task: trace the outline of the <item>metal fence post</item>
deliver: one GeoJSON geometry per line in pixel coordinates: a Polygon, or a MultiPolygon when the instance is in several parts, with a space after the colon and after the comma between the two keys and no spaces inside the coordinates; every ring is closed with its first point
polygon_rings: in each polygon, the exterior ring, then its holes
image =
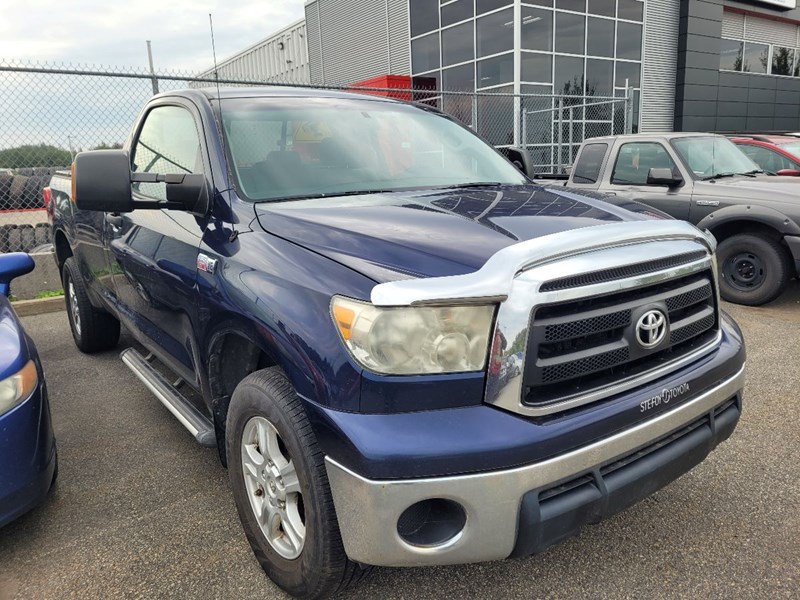
{"type": "Polygon", "coordinates": [[[563,164],[562,159],[563,135],[563,115],[564,101],[562,96],[559,96],[558,101],[558,116],[557,118],[558,136],[557,153],[558,151],[557,166],[557,173],[561,173],[563,164]]]}
{"type": "Polygon", "coordinates": [[[472,129],[476,131],[478,130],[478,97],[475,91],[472,96],[471,113],[471,117],[472,129]]]}
{"type": "Polygon", "coordinates": [[[572,151],[574,139],[574,112],[575,108],[574,106],[570,108],[569,121],[569,138],[568,142],[569,154],[569,161],[570,165],[572,161],[572,151]]]}
{"type": "Polygon", "coordinates": [[[624,117],[624,134],[631,134],[633,131],[633,89],[630,87],[628,78],[625,82],[624,117]]]}
{"type": "Polygon", "coordinates": [[[521,110],[520,112],[521,116],[521,144],[520,144],[523,148],[527,148],[528,140],[528,135],[527,130],[528,126],[527,122],[528,118],[526,105],[524,97],[520,97],[519,102],[520,100],[521,110]]]}
{"type": "Polygon", "coordinates": [[[155,76],[153,60],[151,44],[151,40],[146,40],[148,57],[149,64],[149,68],[152,79],[153,94],[157,95],[159,92],[158,78],[155,76]]]}

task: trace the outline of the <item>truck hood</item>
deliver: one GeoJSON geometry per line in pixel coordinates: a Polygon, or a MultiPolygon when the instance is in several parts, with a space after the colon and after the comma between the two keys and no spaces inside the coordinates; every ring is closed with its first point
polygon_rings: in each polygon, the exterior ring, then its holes
{"type": "Polygon", "coordinates": [[[554,233],[613,222],[653,218],[644,211],[637,213],[604,202],[599,195],[588,196],[565,188],[545,188],[534,184],[473,189],[398,192],[256,204],[256,217],[265,231],[300,245],[343,264],[379,282],[408,278],[458,275],[476,271],[498,250],[515,243],[554,233]]]}
{"type": "Polygon", "coordinates": [[[708,181],[696,181],[694,187],[694,193],[706,196],[734,199],[756,199],[773,202],[800,206],[800,177],[759,176],[755,177],[734,177],[720,179],[714,182],[708,181]]]}

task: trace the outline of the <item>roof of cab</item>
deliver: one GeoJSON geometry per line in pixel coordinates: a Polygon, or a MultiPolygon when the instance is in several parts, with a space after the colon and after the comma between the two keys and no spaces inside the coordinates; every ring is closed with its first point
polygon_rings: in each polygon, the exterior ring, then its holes
{"type": "Polygon", "coordinates": [[[202,96],[209,101],[215,100],[218,96],[223,99],[244,98],[284,98],[293,97],[316,98],[329,98],[370,100],[388,102],[397,102],[397,100],[364,92],[360,93],[355,91],[345,91],[334,89],[323,89],[303,87],[279,86],[259,86],[261,87],[221,88],[212,87],[176,90],[159,94],[156,98],[173,96],[194,97],[202,96]]]}
{"type": "Polygon", "coordinates": [[[725,137],[718,134],[703,132],[657,132],[655,133],[648,133],[626,134],[589,138],[585,139],[585,143],[604,142],[608,142],[616,140],[633,141],[648,139],[670,140],[679,138],[700,137],[725,137]]]}

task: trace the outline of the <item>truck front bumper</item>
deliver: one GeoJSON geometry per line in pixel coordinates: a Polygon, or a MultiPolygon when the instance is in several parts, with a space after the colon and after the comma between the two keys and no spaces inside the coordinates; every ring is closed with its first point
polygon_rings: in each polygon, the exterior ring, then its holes
{"type": "Polygon", "coordinates": [[[511,469],[457,476],[400,480],[369,480],[327,457],[327,470],[345,550],[352,560],[366,564],[385,566],[422,566],[487,561],[532,554],[577,533],[584,524],[595,523],[643,499],[700,463],[716,445],[727,438],[735,428],[741,413],[744,366],[737,373],[676,408],[609,437],[554,458],[511,469]]]}

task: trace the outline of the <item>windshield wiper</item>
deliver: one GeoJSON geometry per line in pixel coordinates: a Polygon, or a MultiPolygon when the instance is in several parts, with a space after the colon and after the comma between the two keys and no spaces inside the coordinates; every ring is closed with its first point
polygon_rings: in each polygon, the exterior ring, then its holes
{"type": "Polygon", "coordinates": [[[709,176],[702,178],[702,181],[712,181],[723,178],[734,177],[741,174],[731,172],[726,172],[722,173],[719,173],[709,176]]]}
{"type": "Polygon", "coordinates": [[[303,200],[362,195],[390,193],[401,191],[396,189],[368,189],[364,190],[356,190],[336,192],[331,192],[295,195],[257,200],[258,203],[267,202],[277,202],[303,200]]]}
{"type": "MultiPolygon", "coordinates": [[[[755,178],[758,174],[763,174],[767,172],[761,169],[755,169],[753,170],[741,173],[739,174],[741,175],[755,178]]],[[[769,174],[773,174],[775,173],[771,173],[769,174]]]]}
{"type": "Polygon", "coordinates": [[[500,182],[470,182],[472,183],[457,184],[442,186],[441,189],[476,189],[488,187],[496,187],[508,185],[500,182]]]}

